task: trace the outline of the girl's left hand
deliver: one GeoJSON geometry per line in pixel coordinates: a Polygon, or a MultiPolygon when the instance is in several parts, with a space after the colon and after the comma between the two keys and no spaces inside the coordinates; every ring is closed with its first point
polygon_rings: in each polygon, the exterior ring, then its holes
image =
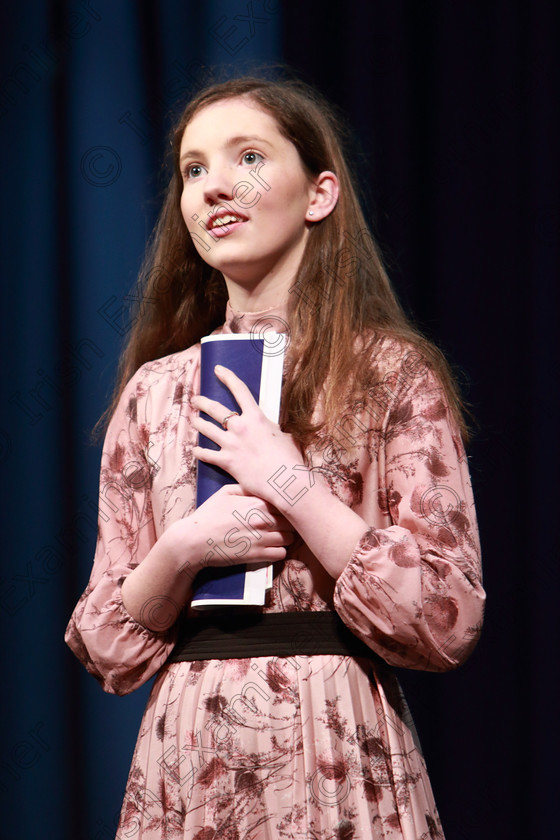
{"type": "MultiPolygon", "coordinates": [[[[246,493],[259,497],[274,504],[275,491],[268,481],[282,466],[291,472],[296,464],[303,466],[303,455],[291,436],[281,431],[278,425],[267,418],[255,401],[248,387],[231,370],[217,365],[214,372],[218,378],[231,392],[242,412],[227,419],[227,431],[197,416],[193,421],[194,428],[218,445],[220,449],[216,451],[195,446],[193,453],[201,461],[218,466],[233,476],[246,493]]],[[[231,411],[218,402],[199,395],[192,398],[193,406],[221,424],[231,411]]]]}

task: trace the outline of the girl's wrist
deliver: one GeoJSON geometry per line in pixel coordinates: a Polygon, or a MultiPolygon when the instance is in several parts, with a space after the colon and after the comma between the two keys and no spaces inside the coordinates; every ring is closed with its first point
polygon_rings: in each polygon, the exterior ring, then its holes
{"type": "Polygon", "coordinates": [[[178,575],[184,574],[193,579],[202,567],[202,559],[204,555],[204,546],[200,544],[199,529],[196,524],[191,518],[193,514],[175,522],[166,530],[160,539],[166,539],[166,548],[168,556],[178,575]]]}
{"type": "Polygon", "coordinates": [[[330,497],[330,490],[320,475],[307,467],[301,460],[290,465],[282,464],[267,477],[266,490],[262,497],[272,505],[284,516],[291,521],[296,513],[297,506],[304,498],[309,501],[308,495],[312,490],[315,497],[320,497],[323,493],[330,497]]]}

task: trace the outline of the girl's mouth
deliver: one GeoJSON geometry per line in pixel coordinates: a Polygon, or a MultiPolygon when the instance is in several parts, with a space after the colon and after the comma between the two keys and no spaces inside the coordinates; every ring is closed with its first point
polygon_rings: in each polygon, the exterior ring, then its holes
{"type": "Polygon", "coordinates": [[[226,212],[210,217],[206,225],[208,232],[219,238],[225,236],[240,225],[247,221],[247,219],[235,213],[226,212]]]}

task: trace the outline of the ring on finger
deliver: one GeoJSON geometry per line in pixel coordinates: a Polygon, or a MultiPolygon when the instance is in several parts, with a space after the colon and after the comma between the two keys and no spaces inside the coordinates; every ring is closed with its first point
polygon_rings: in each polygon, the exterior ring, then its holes
{"type": "Polygon", "coordinates": [[[222,421],[222,426],[227,432],[228,426],[228,421],[234,416],[239,416],[239,412],[233,411],[226,415],[222,421]]]}

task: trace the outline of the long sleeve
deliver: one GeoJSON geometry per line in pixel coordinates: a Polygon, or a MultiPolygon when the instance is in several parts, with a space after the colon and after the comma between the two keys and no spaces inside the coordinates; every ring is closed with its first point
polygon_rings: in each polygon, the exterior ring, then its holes
{"type": "Polygon", "coordinates": [[[481,629],[485,598],[482,586],[479,541],[467,461],[459,433],[451,417],[442,387],[432,370],[410,352],[368,397],[367,413],[379,415],[379,406],[384,406],[382,421],[374,431],[370,422],[370,459],[378,464],[379,470],[365,470],[363,494],[376,497],[376,518],[390,523],[385,527],[370,527],[362,537],[336,584],[333,604],[345,623],[390,665],[434,671],[453,669],[466,659],[476,643],[481,629]]]}
{"type": "MultiPolygon", "coordinates": [[[[152,481],[159,466],[150,459],[149,428],[138,416],[140,398],[145,396],[146,389],[139,371],[127,385],[109,425],[102,454],[99,499],[98,534],[94,563],[90,580],[73,613],[66,631],[65,640],[90,673],[99,680],[104,690],[110,693],[125,694],[137,688],[154,674],[166,659],[174,644],[174,631],[159,634],[148,629],[131,617],[123,605],[121,587],[126,577],[145,557],[156,540],[151,493],[152,481]]],[[[146,604],[147,609],[162,609],[162,604],[146,604]]]]}

